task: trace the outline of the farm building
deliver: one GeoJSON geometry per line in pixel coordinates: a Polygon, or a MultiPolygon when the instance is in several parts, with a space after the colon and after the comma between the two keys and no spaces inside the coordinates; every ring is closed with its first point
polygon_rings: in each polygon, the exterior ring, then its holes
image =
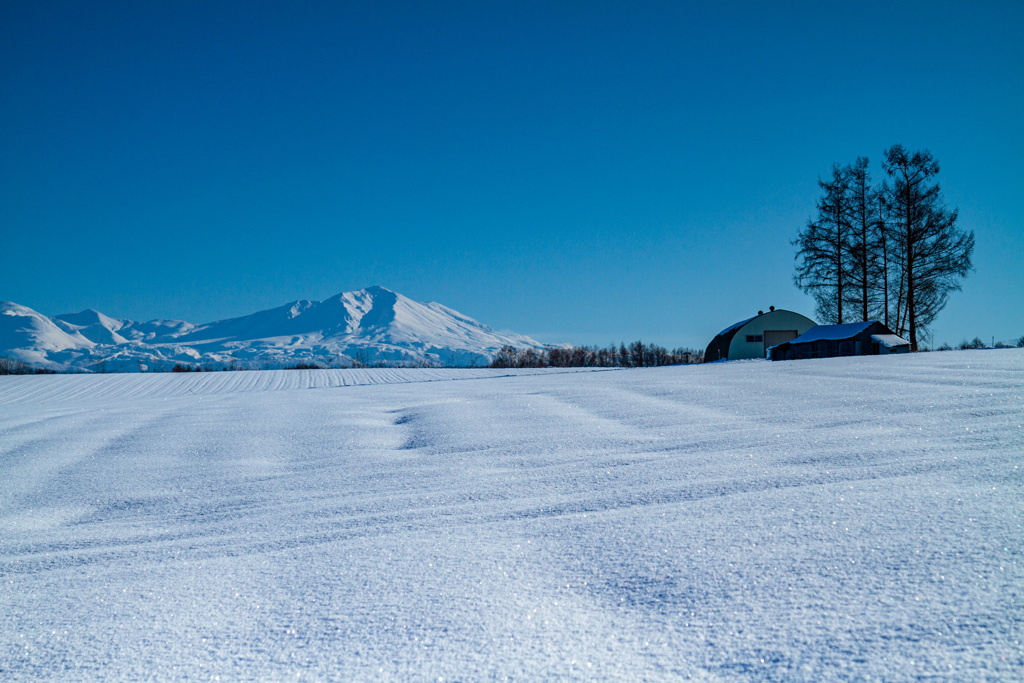
{"type": "Polygon", "coordinates": [[[712,340],[706,350],[704,358],[705,362],[758,358],[765,358],[767,349],[771,347],[796,338],[816,325],[814,321],[798,313],[771,307],[767,313],[760,311],[754,317],[738,322],[723,330],[712,340]]]}
{"type": "Polygon", "coordinates": [[[909,342],[895,334],[880,321],[866,321],[837,325],[817,325],[795,339],[770,348],[770,359],[775,360],[788,360],[863,355],[873,355],[909,352],[910,346],[909,342]]]}

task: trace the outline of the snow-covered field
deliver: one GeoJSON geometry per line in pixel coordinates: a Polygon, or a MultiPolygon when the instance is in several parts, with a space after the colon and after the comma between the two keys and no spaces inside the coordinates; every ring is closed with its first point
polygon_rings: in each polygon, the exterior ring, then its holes
{"type": "Polygon", "coordinates": [[[293,371],[211,374],[0,377],[0,679],[18,679],[533,680],[544,678],[766,680],[1022,680],[1024,665],[1024,351],[1008,350],[785,362],[745,362],[642,370],[564,373],[491,371],[293,371]]]}

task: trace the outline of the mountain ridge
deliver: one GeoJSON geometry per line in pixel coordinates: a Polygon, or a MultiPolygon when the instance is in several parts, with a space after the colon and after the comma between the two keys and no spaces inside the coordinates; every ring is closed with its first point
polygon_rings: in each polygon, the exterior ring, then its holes
{"type": "Polygon", "coordinates": [[[13,302],[0,302],[0,355],[48,369],[91,371],[142,371],[171,369],[174,365],[220,367],[279,367],[300,363],[340,367],[371,364],[452,366],[485,366],[502,346],[542,348],[549,346],[520,334],[496,332],[490,327],[437,302],[417,302],[387,288],[376,286],[343,292],[318,302],[302,299],[251,314],[199,324],[175,320],[157,319],[145,322],[111,317],[93,308],[49,317],[13,302]]]}

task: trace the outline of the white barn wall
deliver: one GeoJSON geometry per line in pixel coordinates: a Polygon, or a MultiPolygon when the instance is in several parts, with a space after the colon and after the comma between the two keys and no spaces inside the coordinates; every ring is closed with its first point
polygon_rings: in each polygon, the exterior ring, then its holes
{"type": "Polygon", "coordinates": [[[796,336],[802,335],[817,324],[812,320],[798,313],[786,310],[778,309],[758,316],[736,331],[728,350],[728,360],[760,358],[766,357],[763,337],[766,330],[796,330],[796,336]],[[761,336],[763,341],[751,342],[746,342],[747,335],[761,336]]]}

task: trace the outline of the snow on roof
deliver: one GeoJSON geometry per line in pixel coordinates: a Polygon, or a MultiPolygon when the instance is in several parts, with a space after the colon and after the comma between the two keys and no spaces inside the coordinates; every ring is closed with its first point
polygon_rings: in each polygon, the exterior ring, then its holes
{"type": "Polygon", "coordinates": [[[879,334],[875,335],[871,335],[871,339],[889,348],[901,346],[909,346],[910,342],[895,334],[879,334]]]}
{"type": "Polygon", "coordinates": [[[760,312],[759,314],[747,319],[738,322],[722,330],[717,336],[721,336],[726,334],[740,327],[760,316],[760,312]]]}
{"type": "Polygon", "coordinates": [[[858,334],[877,321],[872,320],[853,323],[834,325],[817,325],[788,343],[793,344],[817,341],[822,340],[835,340],[846,339],[858,334]]]}

